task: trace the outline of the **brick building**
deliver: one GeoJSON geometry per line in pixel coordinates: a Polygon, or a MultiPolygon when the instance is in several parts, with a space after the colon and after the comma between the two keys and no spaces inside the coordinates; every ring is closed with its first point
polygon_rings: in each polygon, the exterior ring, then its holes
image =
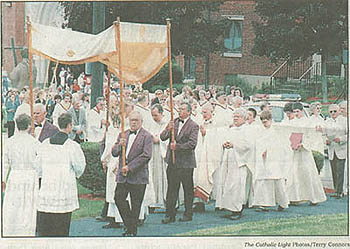
{"type": "MultiPolygon", "coordinates": [[[[1,13],[2,33],[2,52],[2,65],[4,69],[9,72],[13,71],[14,65],[14,59],[12,47],[11,38],[13,38],[14,44],[12,44],[16,47],[21,47],[25,46],[26,42],[25,23],[25,2],[2,2],[1,5],[2,9],[1,13]]],[[[15,49],[16,53],[17,63],[21,61],[20,49],[15,49]]]]}
{"type": "Polygon", "coordinates": [[[255,1],[227,1],[221,5],[219,13],[211,13],[211,20],[226,18],[233,22],[229,31],[224,34],[224,38],[223,45],[225,49],[225,53],[213,53],[209,55],[209,61],[207,57],[186,58],[179,56],[177,61],[184,69],[184,74],[185,78],[195,79],[196,84],[205,84],[209,74],[209,84],[222,85],[236,77],[245,78],[250,84],[260,85],[264,82],[268,82],[272,73],[277,69],[278,65],[270,63],[269,58],[257,56],[252,54],[254,43],[255,34],[253,24],[255,21],[259,21],[259,17],[255,12],[255,1]]]}

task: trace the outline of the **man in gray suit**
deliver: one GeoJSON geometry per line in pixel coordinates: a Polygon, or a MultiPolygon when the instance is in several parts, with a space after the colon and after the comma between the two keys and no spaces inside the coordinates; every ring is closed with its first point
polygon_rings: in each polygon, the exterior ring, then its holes
{"type": "Polygon", "coordinates": [[[112,154],[115,158],[119,156],[119,166],[117,174],[117,184],[115,194],[115,202],[121,216],[126,229],[122,236],[136,236],[137,232],[137,223],[142,202],[144,197],[146,186],[149,182],[149,176],[148,163],[152,156],[152,151],[153,137],[149,132],[142,128],[142,123],[143,121],[141,113],[134,110],[129,116],[130,129],[125,131],[125,140],[121,138],[121,134],[119,134],[117,141],[112,149],[112,154]],[[122,146],[125,146],[126,165],[123,168],[122,157],[122,146]],[[129,193],[131,198],[131,209],[129,203],[126,199],[129,193]]]}
{"type": "Polygon", "coordinates": [[[73,122],[73,129],[69,136],[69,138],[75,141],[80,144],[81,143],[85,141],[86,137],[86,127],[87,129],[86,120],[86,113],[84,108],[81,108],[81,100],[75,99],[72,104],[73,106],[69,109],[68,114],[69,112],[72,116],[73,122]]]}
{"type": "Polygon", "coordinates": [[[160,135],[162,141],[169,139],[169,143],[166,156],[166,160],[168,164],[167,173],[168,188],[166,200],[167,218],[163,219],[161,223],[166,224],[175,222],[176,210],[176,202],[178,198],[180,183],[182,183],[185,201],[185,210],[183,218],[179,221],[191,221],[192,219],[193,193],[194,194],[193,172],[196,167],[195,150],[197,143],[199,127],[190,117],[192,109],[190,103],[182,103],[180,107],[179,116],[174,121],[170,121],[167,127],[160,135]],[[174,126],[175,134],[175,142],[171,142],[171,131],[174,126]],[[173,162],[172,151],[175,151],[175,162],[173,162]]]}

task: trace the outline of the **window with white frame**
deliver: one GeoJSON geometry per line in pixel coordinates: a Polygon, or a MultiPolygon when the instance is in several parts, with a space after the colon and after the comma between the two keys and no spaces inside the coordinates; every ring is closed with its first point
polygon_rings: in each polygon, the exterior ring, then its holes
{"type": "Polygon", "coordinates": [[[224,38],[224,56],[229,57],[241,57],[242,55],[242,42],[243,24],[244,16],[226,16],[231,22],[231,23],[227,28],[225,31],[224,38]]]}

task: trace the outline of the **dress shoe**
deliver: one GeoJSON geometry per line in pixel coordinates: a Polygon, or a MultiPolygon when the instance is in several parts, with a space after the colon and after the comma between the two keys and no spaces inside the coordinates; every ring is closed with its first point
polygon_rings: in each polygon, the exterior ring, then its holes
{"type": "Polygon", "coordinates": [[[319,204],[317,203],[312,203],[311,201],[310,206],[315,206],[319,204]]]}
{"type": "Polygon", "coordinates": [[[162,219],[162,224],[167,224],[176,222],[175,221],[175,217],[168,217],[164,219],[162,219]]]}
{"type": "Polygon", "coordinates": [[[222,208],[217,207],[216,206],[215,211],[224,211],[224,209],[222,208]]]}
{"type": "Polygon", "coordinates": [[[242,212],[233,212],[231,216],[228,218],[231,220],[237,220],[241,218],[242,216],[242,212]]]}
{"type": "Polygon", "coordinates": [[[269,209],[263,207],[259,207],[254,211],[259,212],[269,212],[269,209]]]}
{"type": "Polygon", "coordinates": [[[185,222],[192,221],[192,216],[184,216],[178,220],[181,222],[185,222]]]}
{"type": "Polygon", "coordinates": [[[134,237],[138,234],[137,233],[136,231],[129,231],[127,230],[123,232],[122,235],[124,237],[134,237]]]}
{"type": "Polygon", "coordinates": [[[121,228],[121,226],[122,228],[121,223],[119,223],[113,222],[115,223],[110,223],[101,227],[104,229],[108,229],[117,228],[121,228]]]}
{"type": "Polygon", "coordinates": [[[106,222],[107,220],[107,218],[102,216],[97,216],[95,219],[98,221],[102,222],[106,222]]]}
{"type": "Polygon", "coordinates": [[[193,212],[204,213],[205,211],[205,204],[203,203],[196,203],[193,208],[193,212]]]}
{"type": "Polygon", "coordinates": [[[277,209],[277,211],[281,212],[285,210],[285,208],[283,208],[283,207],[279,205],[277,209]]]}
{"type": "Polygon", "coordinates": [[[336,193],[332,194],[331,193],[330,197],[338,197],[338,194],[336,193]]]}

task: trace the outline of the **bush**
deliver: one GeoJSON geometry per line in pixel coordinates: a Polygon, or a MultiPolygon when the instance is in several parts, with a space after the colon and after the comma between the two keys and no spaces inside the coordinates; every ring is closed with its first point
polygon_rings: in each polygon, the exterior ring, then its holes
{"type": "MultiPolygon", "coordinates": [[[[169,68],[168,63],[162,67],[158,73],[145,83],[144,82],[143,88],[148,90],[152,93],[152,89],[163,89],[161,88],[155,88],[155,86],[164,86],[166,90],[169,86],[169,68]]],[[[183,80],[183,72],[181,67],[177,64],[175,60],[173,60],[172,63],[172,68],[173,84],[181,84],[183,80]]]]}
{"type": "Polygon", "coordinates": [[[315,161],[318,172],[320,174],[321,169],[322,170],[324,162],[324,155],[316,151],[312,151],[313,157],[314,157],[314,161],[315,161]]]}
{"type": "Polygon", "coordinates": [[[81,185],[87,188],[92,191],[95,195],[99,195],[103,196],[105,195],[106,179],[106,175],[103,171],[101,162],[100,157],[100,144],[91,142],[85,142],[80,145],[83,151],[86,159],[86,167],[84,172],[82,176],[78,180],[81,185]]]}

